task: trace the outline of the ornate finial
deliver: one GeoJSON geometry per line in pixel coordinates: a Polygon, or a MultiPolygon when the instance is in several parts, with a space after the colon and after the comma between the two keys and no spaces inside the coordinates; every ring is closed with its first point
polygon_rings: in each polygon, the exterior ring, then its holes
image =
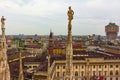
{"type": "Polygon", "coordinates": [[[2,75],[0,78],[0,80],[10,80],[10,76],[9,65],[7,61],[8,61],[7,58],[6,52],[7,54],[6,50],[7,51],[6,43],[5,32],[4,24],[5,26],[5,20],[4,16],[2,16],[1,21],[1,26],[2,30],[1,28],[2,32],[2,37],[0,43],[1,41],[1,54],[0,52],[2,59],[1,57],[2,62],[0,66],[1,70],[0,71],[0,75],[2,75]]]}
{"type": "Polygon", "coordinates": [[[67,13],[68,17],[68,42],[66,48],[66,76],[65,80],[73,80],[72,67],[72,58],[73,54],[72,43],[72,36],[71,32],[72,26],[71,22],[73,19],[74,12],[71,8],[71,6],[69,6],[69,9],[67,13]]]}
{"type": "Polygon", "coordinates": [[[73,18],[74,12],[71,8],[71,6],[69,6],[69,9],[67,15],[68,15],[68,19],[70,22],[73,18]]]}
{"type": "Polygon", "coordinates": [[[2,16],[1,21],[2,25],[5,25],[5,22],[6,18],[5,20],[4,16],[2,16]]]}
{"type": "Polygon", "coordinates": [[[68,31],[71,32],[71,28],[72,28],[71,22],[73,18],[74,12],[71,8],[71,6],[69,6],[69,9],[67,13],[69,22],[68,23],[68,31]]]}

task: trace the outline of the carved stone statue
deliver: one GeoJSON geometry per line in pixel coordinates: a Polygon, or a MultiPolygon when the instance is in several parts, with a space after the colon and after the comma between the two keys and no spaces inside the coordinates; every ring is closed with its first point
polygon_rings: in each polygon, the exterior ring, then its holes
{"type": "Polygon", "coordinates": [[[7,20],[3,17],[5,16],[2,16],[1,21],[2,24],[5,25],[5,20],[7,20]]]}
{"type": "Polygon", "coordinates": [[[69,9],[67,15],[68,15],[68,19],[70,22],[73,18],[74,12],[71,8],[71,6],[69,6],[69,9]]]}

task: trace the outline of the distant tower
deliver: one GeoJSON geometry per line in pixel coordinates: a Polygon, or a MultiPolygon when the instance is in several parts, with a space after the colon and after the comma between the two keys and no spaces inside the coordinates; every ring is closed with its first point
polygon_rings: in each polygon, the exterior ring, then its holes
{"type": "Polygon", "coordinates": [[[51,30],[50,32],[49,39],[49,46],[48,50],[49,48],[49,53],[50,55],[53,54],[53,50],[54,44],[53,34],[51,30]]]}
{"type": "Polygon", "coordinates": [[[48,62],[48,75],[47,80],[51,80],[50,73],[50,60],[51,56],[53,53],[54,42],[53,39],[53,34],[50,30],[49,40],[48,53],[48,58],[47,56],[48,62]]]}
{"type": "Polygon", "coordinates": [[[0,80],[10,80],[10,75],[9,66],[7,60],[7,53],[6,55],[7,51],[6,43],[5,32],[5,26],[4,28],[5,22],[4,23],[5,19],[4,16],[2,16],[1,21],[2,25],[1,23],[2,34],[1,43],[0,58],[0,80]]]}
{"type": "Polygon", "coordinates": [[[73,17],[74,12],[73,11],[71,8],[70,6],[67,14],[68,14],[68,39],[66,49],[66,73],[65,80],[73,80],[73,75],[72,64],[73,54],[72,41],[72,32],[71,34],[72,30],[71,32],[72,26],[72,24],[71,24],[73,17]]]}
{"type": "Polygon", "coordinates": [[[106,27],[105,25],[105,30],[107,39],[110,40],[115,40],[117,37],[119,30],[119,26],[114,23],[109,23],[106,27]]]}

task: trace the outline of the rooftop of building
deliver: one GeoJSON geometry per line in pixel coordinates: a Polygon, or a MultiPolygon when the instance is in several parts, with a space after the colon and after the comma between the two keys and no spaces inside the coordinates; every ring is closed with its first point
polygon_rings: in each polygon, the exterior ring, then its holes
{"type": "MultiPolygon", "coordinates": [[[[99,50],[95,51],[87,51],[83,50],[85,51],[73,51],[73,60],[86,60],[86,58],[103,58],[105,60],[120,60],[120,54],[115,54],[102,51],[99,50]]],[[[59,54],[56,55],[56,54],[52,55],[51,54],[50,64],[52,65],[55,60],[66,60],[66,54],[57,55],[59,54]]],[[[48,65],[47,60],[45,60],[43,65],[39,66],[36,70],[37,71],[43,71],[43,72],[47,71],[47,63],[48,65]]]]}
{"type": "Polygon", "coordinates": [[[106,27],[120,27],[114,23],[110,22],[106,27]]]}
{"type": "Polygon", "coordinates": [[[25,48],[34,48],[38,49],[42,48],[42,46],[38,44],[36,45],[25,45],[25,48]]]}
{"type": "MultiPolygon", "coordinates": [[[[19,55],[20,52],[13,50],[8,50],[8,53],[7,54],[9,55],[8,58],[10,70],[11,76],[18,77],[19,75],[19,68],[20,64],[19,59],[20,58],[19,55]],[[13,52],[13,53],[12,54],[12,52],[13,52]],[[11,54],[13,55],[10,55],[11,54]]],[[[41,61],[42,63],[45,59],[46,55],[39,56],[43,58],[39,58],[38,56],[36,57],[30,57],[28,56],[32,54],[27,52],[22,52],[21,58],[22,56],[22,61],[23,63],[27,62],[31,63],[29,62],[34,63],[38,62],[40,64],[41,61]]],[[[27,78],[31,79],[32,73],[26,72],[26,68],[23,66],[24,77],[27,78]]]]}

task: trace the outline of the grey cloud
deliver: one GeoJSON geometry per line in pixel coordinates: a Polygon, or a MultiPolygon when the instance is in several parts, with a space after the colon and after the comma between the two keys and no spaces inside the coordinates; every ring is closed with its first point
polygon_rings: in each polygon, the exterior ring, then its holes
{"type": "Polygon", "coordinates": [[[28,4],[34,0],[12,0],[10,1],[20,6],[23,6],[28,4]]]}
{"type": "MultiPolygon", "coordinates": [[[[119,6],[120,0],[81,0],[11,0],[14,3],[20,6],[17,8],[12,9],[13,7],[14,6],[8,8],[7,6],[5,10],[0,13],[1,15],[5,14],[6,17],[8,22],[9,22],[8,26],[13,28],[14,24],[11,24],[13,20],[13,22],[18,23],[14,26],[20,27],[22,32],[22,28],[25,29],[30,27],[34,27],[31,29],[34,29],[33,33],[37,32],[36,31],[41,33],[43,34],[48,32],[50,28],[54,28],[55,32],[55,33],[62,34],[66,34],[67,26],[67,12],[68,6],[71,6],[75,13],[73,23],[73,34],[92,34],[92,32],[98,34],[105,34],[104,30],[104,26],[108,24],[110,21],[114,22],[118,25],[120,25],[120,4],[119,6]],[[29,8],[30,6],[30,10],[28,10],[29,8]],[[42,2],[43,1],[43,3],[39,3],[42,2]],[[42,15],[39,14],[43,13],[42,14],[42,15]],[[56,6],[57,4],[57,8],[56,6]],[[34,5],[31,5],[32,4],[34,5]],[[32,13],[34,14],[31,14],[32,13]],[[22,20],[23,19],[25,20],[22,20]],[[23,26],[20,26],[21,25],[23,26]]],[[[28,33],[30,33],[31,32],[25,31],[23,32],[28,33]]],[[[10,0],[6,0],[9,1],[11,1],[10,0]]],[[[0,10],[2,10],[1,7],[0,10]]],[[[17,32],[20,33],[20,31],[17,32]]]]}

